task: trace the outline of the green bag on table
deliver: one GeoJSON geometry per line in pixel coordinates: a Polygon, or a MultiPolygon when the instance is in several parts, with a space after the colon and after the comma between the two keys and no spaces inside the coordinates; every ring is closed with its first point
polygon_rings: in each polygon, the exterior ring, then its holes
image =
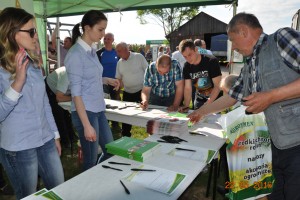
{"type": "Polygon", "coordinates": [[[264,115],[263,113],[247,115],[245,113],[246,106],[240,106],[234,110],[220,117],[219,121],[224,130],[228,140],[228,144],[226,149],[229,172],[229,177],[230,181],[225,183],[225,188],[229,190],[228,198],[233,200],[256,199],[267,195],[271,193],[273,188],[274,180],[272,173],[272,162],[271,141],[264,115]]]}

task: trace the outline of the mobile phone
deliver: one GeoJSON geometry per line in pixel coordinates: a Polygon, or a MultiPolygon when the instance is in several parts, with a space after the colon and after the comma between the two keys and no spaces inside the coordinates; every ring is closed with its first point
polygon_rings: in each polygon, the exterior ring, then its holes
{"type": "MultiPolygon", "coordinates": [[[[251,112],[249,112],[245,110],[245,114],[248,115],[254,114],[251,112]]],[[[247,100],[242,99],[242,102],[246,102],[247,100]]]]}
{"type": "Polygon", "coordinates": [[[34,62],[34,61],[27,52],[26,50],[25,53],[26,54],[23,59],[22,62],[23,64],[25,62],[27,58],[31,61],[34,62]]]}

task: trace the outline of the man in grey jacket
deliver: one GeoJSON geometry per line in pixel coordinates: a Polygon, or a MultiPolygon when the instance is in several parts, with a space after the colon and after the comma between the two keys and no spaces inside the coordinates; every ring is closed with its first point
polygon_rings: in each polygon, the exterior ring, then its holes
{"type": "Polygon", "coordinates": [[[243,104],[247,107],[246,111],[249,113],[257,113],[264,112],[272,141],[272,168],[275,178],[275,182],[272,193],[267,199],[290,200],[300,199],[300,195],[299,191],[300,185],[300,91],[300,33],[290,28],[283,28],[270,35],[265,34],[258,20],[254,15],[245,13],[239,13],[230,20],[227,30],[229,39],[232,43],[232,49],[237,51],[246,57],[246,63],[233,87],[230,89],[229,94],[218,99],[214,102],[201,107],[188,116],[192,122],[197,122],[204,116],[210,113],[217,112],[233,105],[238,101],[244,102],[243,104]]]}

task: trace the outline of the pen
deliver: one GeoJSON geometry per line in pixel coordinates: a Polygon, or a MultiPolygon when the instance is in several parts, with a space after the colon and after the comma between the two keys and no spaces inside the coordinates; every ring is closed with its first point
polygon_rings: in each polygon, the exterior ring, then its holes
{"type": "Polygon", "coordinates": [[[176,144],[180,144],[177,142],[171,142],[163,140],[157,140],[157,142],[160,142],[174,144],[175,143],[176,144]]]}
{"type": "Polygon", "coordinates": [[[164,108],[158,107],[149,106],[148,108],[151,109],[162,109],[164,108]]]}
{"type": "Polygon", "coordinates": [[[129,163],[124,163],[111,161],[107,163],[112,164],[125,165],[132,165],[129,163]]]}
{"type": "Polygon", "coordinates": [[[191,132],[193,131],[189,132],[190,134],[202,136],[208,136],[206,134],[199,132],[191,132]]]}
{"type": "Polygon", "coordinates": [[[178,148],[178,147],[174,149],[179,150],[188,151],[195,152],[197,151],[192,149],[178,148]]]}
{"type": "Polygon", "coordinates": [[[157,170],[149,169],[143,169],[135,168],[130,169],[133,171],[145,171],[154,172],[157,170]]]}
{"type": "Polygon", "coordinates": [[[102,165],[103,168],[106,168],[115,170],[119,171],[123,171],[124,170],[112,167],[106,165],[102,165]]]}
{"type": "MultiPolygon", "coordinates": [[[[248,115],[254,114],[253,113],[245,110],[245,114],[248,115]]],[[[246,102],[248,100],[242,99],[242,102],[246,102]]]]}
{"type": "Polygon", "coordinates": [[[175,136],[173,137],[181,141],[188,142],[188,141],[175,136]]]}
{"type": "Polygon", "coordinates": [[[124,188],[126,193],[129,194],[130,194],[130,192],[123,182],[120,180],[120,182],[124,188]]]}
{"type": "Polygon", "coordinates": [[[181,107],[182,112],[187,112],[189,109],[189,107],[187,106],[182,108],[181,107]]]}
{"type": "Polygon", "coordinates": [[[169,142],[162,140],[157,140],[157,142],[169,143],[169,142]]]}

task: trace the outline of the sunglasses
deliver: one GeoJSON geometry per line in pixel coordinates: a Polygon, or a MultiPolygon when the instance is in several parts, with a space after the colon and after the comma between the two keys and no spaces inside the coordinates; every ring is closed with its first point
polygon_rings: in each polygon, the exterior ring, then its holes
{"type": "Polygon", "coordinates": [[[33,38],[34,38],[34,37],[37,32],[36,28],[32,28],[28,30],[20,30],[22,29],[18,30],[21,32],[25,32],[29,33],[30,37],[33,38]]]}

